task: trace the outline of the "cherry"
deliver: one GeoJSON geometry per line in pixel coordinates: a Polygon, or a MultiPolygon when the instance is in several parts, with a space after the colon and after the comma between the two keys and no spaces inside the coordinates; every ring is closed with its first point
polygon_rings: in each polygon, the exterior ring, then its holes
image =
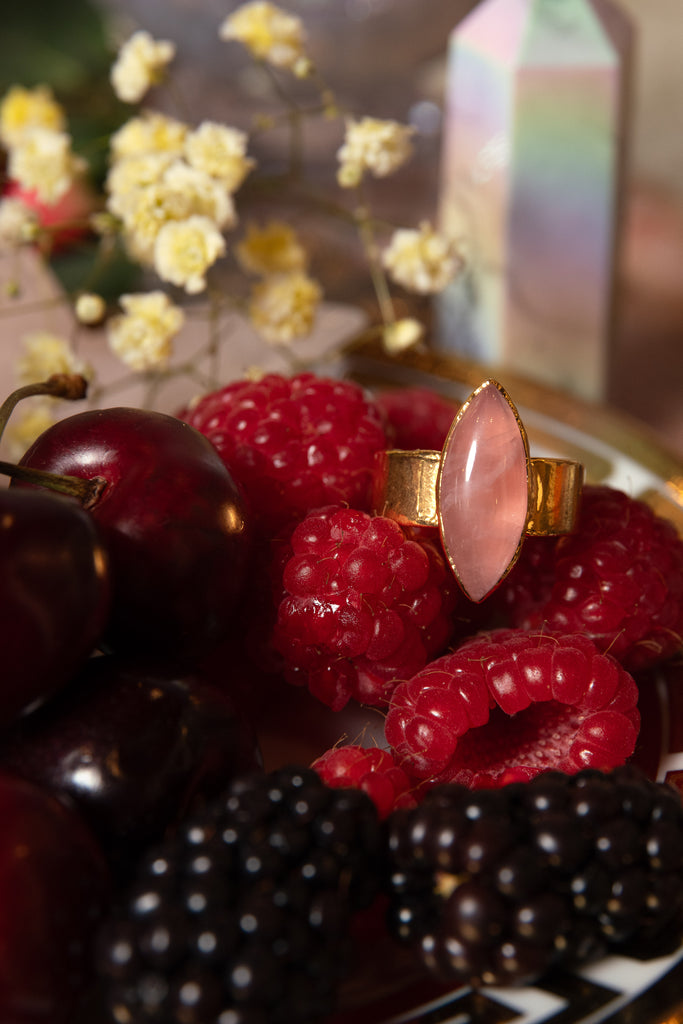
{"type": "Polygon", "coordinates": [[[24,717],[0,739],[0,764],[75,804],[97,837],[117,873],[123,873],[146,845],[161,838],[165,830],[198,801],[217,795],[237,773],[261,768],[261,758],[251,725],[226,694],[189,675],[182,677],[153,665],[113,655],[93,657],[69,687],[33,713],[24,717]]]}
{"type": "Polygon", "coordinates": [[[2,570],[2,588],[0,592],[0,632],[3,662],[3,678],[0,687],[0,725],[8,723],[30,705],[49,696],[65,684],[90,654],[102,635],[110,607],[110,588],[106,552],[93,519],[72,501],[52,494],[4,489],[0,493],[0,566],[2,570]]]}
{"type": "Polygon", "coordinates": [[[108,907],[110,883],[106,866],[98,846],[77,813],[32,784],[0,770],[0,818],[3,827],[0,842],[0,1020],[7,1024],[65,1024],[73,1019],[73,1013],[88,978],[88,952],[93,930],[108,907]]]}
{"type": "MultiPolygon", "coordinates": [[[[111,557],[113,603],[105,640],[111,650],[156,652],[195,656],[228,635],[245,574],[248,555],[248,532],[242,494],[211,443],[190,425],[162,413],[133,408],[114,408],[82,412],[64,419],[45,430],[20,460],[18,473],[47,472],[55,481],[88,482],[82,485],[88,509],[101,530],[111,557]]],[[[25,486],[25,482],[14,480],[13,485],[25,486]]]]}

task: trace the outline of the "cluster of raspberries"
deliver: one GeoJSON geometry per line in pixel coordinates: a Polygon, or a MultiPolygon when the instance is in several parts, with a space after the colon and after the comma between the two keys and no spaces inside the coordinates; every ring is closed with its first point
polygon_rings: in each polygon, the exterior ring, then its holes
{"type": "Polygon", "coordinates": [[[288,378],[275,375],[229,384],[179,414],[212,440],[246,495],[256,527],[260,564],[270,561],[272,609],[259,620],[260,639],[288,682],[303,686],[336,712],[352,701],[378,708],[386,717],[382,755],[346,746],[327,753],[316,766],[329,785],[350,785],[377,793],[382,810],[418,802],[435,783],[454,782],[473,788],[525,781],[550,768],[572,773],[590,767],[603,771],[624,763],[633,754],[639,729],[637,673],[670,658],[680,649],[683,632],[683,542],[670,522],[656,515],[645,503],[607,486],[585,485],[576,530],[567,537],[526,539],[520,559],[496,592],[477,606],[463,596],[448,568],[436,531],[403,527],[371,512],[374,456],[389,447],[441,449],[455,409],[448,401],[424,389],[396,390],[371,396],[355,383],[303,374],[288,378]]]}

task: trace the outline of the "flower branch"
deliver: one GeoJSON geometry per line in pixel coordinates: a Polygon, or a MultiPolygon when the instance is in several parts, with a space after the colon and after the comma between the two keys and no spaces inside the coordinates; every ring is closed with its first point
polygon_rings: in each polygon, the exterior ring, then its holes
{"type": "MultiPolygon", "coordinates": [[[[110,137],[108,169],[98,210],[85,220],[68,216],[47,226],[36,203],[53,204],[61,201],[88,170],[82,157],[72,151],[66,114],[47,87],[13,87],[0,103],[0,139],[19,196],[0,197],[0,242],[12,249],[58,238],[60,229],[80,223],[99,239],[93,261],[71,301],[77,324],[103,327],[109,348],[145,387],[148,403],[168,380],[183,375],[204,389],[216,384],[222,346],[228,343],[232,326],[223,319],[225,309],[246,318],[268,345],[277,346],[293,370],[307,365],[296,344],[311,333],[324,295],[323,285],[312,276],[308,252],[282,207],[286,202],[354,228],[377,302],[380,321],[377,327],[389,352],[420,342],[425,328],[413,318],[397,319],[391,283],[420,295],[440,291],[459,272],[461,261],[454,245],[425,223],[416,228],[395,228],[375,218],[364,194],[367,177],[381,179],[397,173],[412,156],[415,130],[406,124],[344,112],[308,54],[303,21],[265,0],[252,0],[236,8],[217,29],[226,44],[243,46],[265,72],[281,111],[256,117],[250,132],[213,121],[174,117],[144,106],[150,90],[163,83],[173,96],[172,66],[176,45],[140,30],[123,43],[111,70],[111,86],[117,99],[137,109],[110,137]],[[306,125],[321,117],[338,123],[341,140],[337,154],[337,195],[324,195],[316,183],[306,181],[306,125]],[[121,293],[114,312],[95,289],[119,246],[153,283],[148,291],[121,293]],[[191,311],[186,299],[197,296],[207,299],[206,344],[189,360],[175,360],[175,342],[191,311]],[[253,148],[262,137],[285,124],[289,130],[286,172],[277,175],[261,173],[253,148]],[[219,264],[229,258],[244,277],[244,289],[231,283],[228,295],[215,275],[219,264]],[[251,203],[271,200],[278,208],[271,221],[261,225],[248,218],[251,203]],[[287,79],[305,84],[312,95],[300,100],[289,88],[287,79]]],[[[26,357],[39,377],[83,363],[67,341],[44,334],[25,341],[26,357]]],[[[124,384],[92,381],[91,395],[98,401],[124,384]]]]}

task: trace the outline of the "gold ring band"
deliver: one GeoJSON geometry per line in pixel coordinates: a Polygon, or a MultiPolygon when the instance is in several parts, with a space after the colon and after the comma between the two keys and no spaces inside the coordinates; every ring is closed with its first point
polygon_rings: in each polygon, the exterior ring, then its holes
{"type": "MultiPolygon", "coordinates": [[[[441,464],[442,452],[430,450],[417,450],[409,451],[396,449],[379,453],[375,460],[374,495],[373,507],[376,513],[397,520],[401,525],[439,527],[437,484],[441,464]]],[[[575,461],[539,457],[528,459],[529,481],[529,506],[525,534],[533,536],[562,534],[571,532],[575,524],[578,503],[583,481],[583,466],[575,461]]]]}
{"type": "Polygon", "coordinates": [[[558,535],[571,532],[575,525],[583,479],[583,466],[572,460],[529,457],[527,436],[516,409],[502,385],[489,379],[473,392],[456,415],[441,452],[426,450],[389,450],[376,456],[373,502],[374,511],[407,526],[439,527],[446,556],[464,592],[474,601],[482,601],[509,572],[518,556],[524,536],[558,535]]]}

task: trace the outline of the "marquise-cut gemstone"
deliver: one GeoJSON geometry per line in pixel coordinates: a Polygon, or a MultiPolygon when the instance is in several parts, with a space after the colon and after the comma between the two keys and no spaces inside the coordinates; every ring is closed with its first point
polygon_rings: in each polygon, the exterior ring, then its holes
{"type": "Polygon", "coordinates": [[[526,528],[528,509],[528,477],[526,444],[514,410],[506,396],[494,382],[486,382],[470,399],[452,428],[444,448],[439,480],[438,502],[442,540],[446,554],[463,590],[474,601],[481,601],[496,587],[514,557],[526,528]]]}

